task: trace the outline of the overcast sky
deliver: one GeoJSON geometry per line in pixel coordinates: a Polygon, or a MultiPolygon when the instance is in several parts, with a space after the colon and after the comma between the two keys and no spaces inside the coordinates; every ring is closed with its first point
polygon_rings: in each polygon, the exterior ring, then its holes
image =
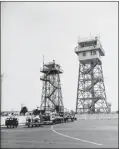
{"type": "Polygon", "coordinates": [[[65,108],[71,109],[75,109],[76,100],[77,92],[78,70],[79,62],[77,56],[74,52],[74,49],[77,45],[77,40],[79,36],[84,37],[100,35],[100,39],[106,54],[104,57],[101,57],[103,65],[103,72],[105,80],[105,84],[107,99],[108,102],[112,103],[112,110],[118,110],[118,3],[116,2],[63,2],[59,3],[38,2],[2,2],[1,27],[1,73],[5,72],[7,74],[6,78],[2,81],[2,110],[10,110],[14,108],[14,110],[20,110],[22,104],[27,106],[29,111],[33,109],[40,105],[42,89],[42,83],[39,78],[40,78],[40,67],[42,67],[43,55],[46,63],[51,61],[54,59],[56,63],[60,64],[64,72],[61,76],[62,92],[63,96],[63,100],[65,108]]]}

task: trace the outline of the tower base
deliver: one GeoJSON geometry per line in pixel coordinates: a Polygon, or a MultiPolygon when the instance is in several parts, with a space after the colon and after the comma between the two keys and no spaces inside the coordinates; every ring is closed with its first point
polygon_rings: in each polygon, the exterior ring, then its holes
{"type": "Polygon", "coordinates": [[[108,108],[107,103],[105,90],[103,74],[102,68],[102,64],[97,62],[98,61],[90,61],[89,63],[85,64],[80,62],[79,65],[78,85],[77,90],[76,110],[76,113],[106,113],[108,112],[108,108]]]}

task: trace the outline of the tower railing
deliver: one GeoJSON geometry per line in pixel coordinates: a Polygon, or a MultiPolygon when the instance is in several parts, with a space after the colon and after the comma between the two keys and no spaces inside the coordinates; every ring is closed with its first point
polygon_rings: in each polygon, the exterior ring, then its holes
{"type": "Polygon", "coordinates": [[[98,45],[94,45],[87,47],[89,46],[84,47],[78,46],[74,49],[75,53],[78,53],[83,51],[87,51],[99,49],[102,57],[103,56],[105,55],[105,52],[101,45],[102,44],[96,44],[98,45]]]}

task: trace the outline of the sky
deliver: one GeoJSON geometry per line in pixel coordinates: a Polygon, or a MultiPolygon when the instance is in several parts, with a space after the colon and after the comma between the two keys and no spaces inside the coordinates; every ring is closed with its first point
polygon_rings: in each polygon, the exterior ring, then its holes
{"type": "Polygon", "coordinates": [[[53,60],[60,65],[64,72],[61,75],[61,83],[64,107],[68,109],[72,109],[75,110],[77,93],[78,71],[79,63],[78,58],[73,49],[77,46],[78,37],[100,36],[100,40],[105,51],[105,56],[101,57],[102,63],[105,87],[106,91],[107,101],[112,104],[112,110],[114,111],[118,110],[118,3],[116,2],[2,2],[1,9],[1,73],[5,73],[5,77],[2,81],[2,94],[1,105],[2,111],[11,110],[20,110],[22,105],[28,106],[28,110],[32,110],[39,106],[41,102],[42,86],[42,81],[40,81],[40,75],[41,77],[40,69],[43,63],[43,54],[44,56],[44,62],[47,63],[53,61],[53,60]]]}

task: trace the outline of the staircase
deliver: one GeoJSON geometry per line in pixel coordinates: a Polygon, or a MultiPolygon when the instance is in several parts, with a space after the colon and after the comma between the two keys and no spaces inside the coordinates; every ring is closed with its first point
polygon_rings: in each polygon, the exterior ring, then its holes
{"type": "MultiPolygon", "coordinates": [[[[94,78],[94,83],[92,84],[96,85],[97,83],[102,81],[102,78],[100,77],[96,78],[94,78]]],[[[91,85],[85,88],[83,88],[85,89],[81,91],[87,92],[91,92],[92,86],[91,85]]],[[[90,81],[92,79],[87,79],[84,81],[88,81],[89,80],[90,81]]]]}
{"type": "Polygon", "coordinates": [[[95,62],[93,66],[89,68],[84,70],[85,71],[81,73],[86,74],[87,74],[98,64],[96,63],[95,62]]]}
{"type": "Polygon", "coordinates": [[[59,90],[59,87],[58,87],[53,84],[54,83],[49,80],[51,79],[47,77],[50,73],[53,68],[51,67],[50,67],[48,72],[43,76],[40,77],[40,80],[44,81],[48,81],[53,87],[53,91],[52,89],[51,93],[50,93],[44,97],[47,98],[48,98],[53,104],[55,108],[54,107],[53,112],[56,108],[56,104],[54,102],[51,98],[51,97],[58,88],[59,90]]]}

